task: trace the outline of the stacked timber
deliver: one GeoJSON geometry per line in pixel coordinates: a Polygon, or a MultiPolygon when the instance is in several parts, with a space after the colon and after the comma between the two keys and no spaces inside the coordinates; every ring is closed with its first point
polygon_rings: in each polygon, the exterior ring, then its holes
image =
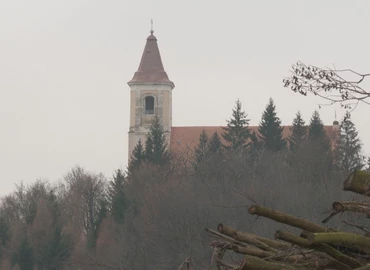
{"type": "MultiPolygon", "coordinates": [[[[338,229],[330,229],[320,224],[301,218],[258,205],[251,205],[248,210],[250,214],[270,219],[276,222],[291,226],[302,230],[299,236],[286,231],[279,230],[275,232],[275,239],[269,239],[250,233],[238,231],[222,223],[218,225],[216,230],[206,228],[207,232],[216,239],[210,243],[214,250],[214,255],[212,259],[216,264],[218,269],[237,269],[244,270],[248,269],[285,270],[312,269],[354,269],[361,270],[370,269],[370,229],[365,226],[343,221],[345,224],[358,229],[359,233],[348,232],[338,229]],[[231,262],[224,259],[225,252],[233,252],[243,255],[243,260],[239,262],[231,262]]],[[[370,173],[363,171],[353,171],[343,183],[343,190],[350,191],[370,197],[370,173]]],[[[321,222],[326,224],[331,218],[340,213],[349,212],[363,214],[370,219],[370,202],[347,201],[332,203],[332,213],[321,222]]]]}

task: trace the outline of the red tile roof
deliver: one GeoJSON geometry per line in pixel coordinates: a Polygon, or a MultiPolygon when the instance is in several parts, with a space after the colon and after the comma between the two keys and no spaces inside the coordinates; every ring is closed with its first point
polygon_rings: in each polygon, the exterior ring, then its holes
{"type": "MultiPolygon", "coordinates": [[[[171,131],[170,148],[173,151],[183,151],[188,150],[193,151],[196,146],[197,146],[199,141],[199,136],[204,129],[210,138],[213,134],[213,133],[217,131],[222,141],[222,136],[223,130],[221,126],[184,126],[182,127],[172,127],[171,131]]],[[[283,138],[287,138],[291,133],[290,126],[284,126],[283,133],[283,138]]],[[[324,126],[328,137],[331,138],[333,131],[333,126],[324,126]]],[[[251,126],[250,128],[252,132],[258,133],[258,126],[251,126]]]]}
{"type": "Polygon", "coordinates": [[[164,82],[172,84],[174,88],[173,82],[169,80],[168,76],[164,69],[161,58],[157,42],[157,38],[153,35],[153,31],[151,31],[151,35],[147,38],[147,40],[142,56],[140,64],[138,69],[135,73],[132,79],[127,83],[135,83],[139,82],[152,83],[164,82]]]}

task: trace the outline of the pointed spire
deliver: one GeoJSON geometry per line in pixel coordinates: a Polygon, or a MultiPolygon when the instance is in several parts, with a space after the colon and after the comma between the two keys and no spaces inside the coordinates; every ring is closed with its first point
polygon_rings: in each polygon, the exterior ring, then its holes
{"type": "Polygon", "coordinates": [[[335,108],[335,120],[333,121],[333,125],[339,125],[339,122],[337,120],[337,113],[335,108]]]}
{"type": "Polygon", "coordinates": [[[153,19],[151,19],[151,31],[150,32],[152,36],[154,32],[153,27],[153,19]]]}
{"type": "Polygon", "coordinates": [[[147,40],[142,56],[140,64],[138,69],[135,73],[132,79],[127,84],[142,83],[170,83],[174,88],[174,82],[170,81],[167,74],[164,69],[162,61],[157,42],[157,38],[152,34],[154,33],[153,26],[153,20],[151,20],[151,25],[150,36],[148,36],[147,40]]]}

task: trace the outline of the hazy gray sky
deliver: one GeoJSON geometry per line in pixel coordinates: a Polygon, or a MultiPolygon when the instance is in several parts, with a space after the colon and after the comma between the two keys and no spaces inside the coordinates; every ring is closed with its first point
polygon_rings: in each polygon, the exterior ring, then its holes
{"type": "MultiPolygon", "coordinates": [[[[298,60],[323,67],[334,65],[338,68],[351,68],[360,72],[370,72],[369,38],[370,20],[370,1],[328,1],[274,1],[233,1],[197,0],[179,1],[65,0],[61,1],[39,0],[0,1],[0,123],[0,196],[9,192],[22,180],[27,184],[39,178],[56,181],[76,164],[95,172],[102,172],[109,178],[116,168],[125,168],[127,161],[127,135],[129,124],[129,88],[127,84],[137,69],[150,27],[150,18],[154,19],[154,26],[165,69],[176,86],[173,92],[173,122],[174,126],[193,125],[223,125],[230,115],[236,99],[240,98],[253,126],[257,125],[270,96],[274,97],[282,124],[290,124],[297,110],[301,110],[307,122],[321,100],[311,97],[302,97],[282,87],[282,77],[289,75],[290,66],[298,60]]],[[[369,106],[361,105],[353,113],[353,118],[369,155],[370,149],[369,106]]],[[[332,124],[335,107],[323,107],[320,113],[325,124],[332,124]]],[[[337,107],[338,119],[345,112],[337,107]]]]}

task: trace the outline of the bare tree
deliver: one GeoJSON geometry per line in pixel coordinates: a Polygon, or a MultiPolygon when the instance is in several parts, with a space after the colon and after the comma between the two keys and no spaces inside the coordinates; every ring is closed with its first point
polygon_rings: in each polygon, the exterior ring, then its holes
{"type": "Polygon", "coordinates": [[[78,207],[80,212],[82,225],[85,232],[89,233],[90,231],[95,229],[98,214],[99,210],[99,202],[105,199],[106,191],[106,183],[105,177],[101,174],[94,174],[87,172],[82,168],[77,166],[70,171],[65,177],[70,197],[69,201],[74,203],[69,207],[78,207]]]}
{"type": "Polygon", "coordinates": [[[330,105],[336,103],[340,103],[341,106],[347,109],[355,108],[360,101],[370,106],[370,102],[366,99],[370,98],[370,90],[363,89],[363,83],[366,77],[370,76],[370,73],[364,74],[359,73],[350,69],[341,69],[322,68],[311,65],[307,65],[301,62],[298,62],[292,66],[292,74],[290,77],[284,78],[283,82],[285,87],[290,87],[292,91],[301,94],[305,96],[309,93],[316,95],[328,101],[330,105]]]}

